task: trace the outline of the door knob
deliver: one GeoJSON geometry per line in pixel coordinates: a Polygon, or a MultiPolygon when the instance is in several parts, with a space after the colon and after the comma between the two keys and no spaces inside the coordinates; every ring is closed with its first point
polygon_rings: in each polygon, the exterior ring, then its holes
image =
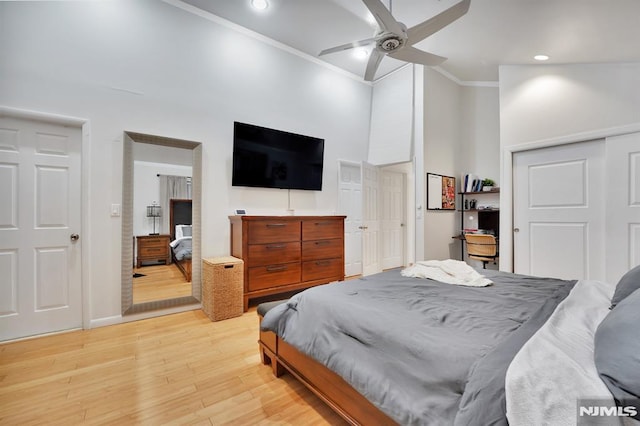
{"type": "Polygon", "coordinates": [[[519,228],[514,228],[514,232],[516,232],[516,233],[520,231],[519,228]]]}
{"type": "Polygon", "coordinates": [[[70,239],[73,243],[74,242],[78,241],[80,237],[79,234],[78,234],[75,233],[70,235],[70,239]]]}

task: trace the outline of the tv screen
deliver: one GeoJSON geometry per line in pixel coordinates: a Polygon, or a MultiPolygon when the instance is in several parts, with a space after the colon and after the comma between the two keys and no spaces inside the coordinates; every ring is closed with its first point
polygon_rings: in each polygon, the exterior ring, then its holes
{"type": "Polygon", "coordinates": [[[261,127],[249,124],[234,122],[234,137],[232,179],[232,185],[237,186],[313,190],[322,190],[322,182],[324,140],[317,138],[261,127]]]}

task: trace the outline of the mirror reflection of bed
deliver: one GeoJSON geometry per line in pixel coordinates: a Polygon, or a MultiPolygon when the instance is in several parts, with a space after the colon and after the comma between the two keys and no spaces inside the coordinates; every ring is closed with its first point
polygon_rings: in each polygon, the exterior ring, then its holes
{"type": "Polygon", "coordinates": [[[192,250],[192,199],[171,199],[169,203],[169,238],[168,250],[170,254],[170,260],[161,264],[153,264],[143,263],[134,268],[133,291],[133,303],[139,303],[190,296],[191,292],[192,250]]]}

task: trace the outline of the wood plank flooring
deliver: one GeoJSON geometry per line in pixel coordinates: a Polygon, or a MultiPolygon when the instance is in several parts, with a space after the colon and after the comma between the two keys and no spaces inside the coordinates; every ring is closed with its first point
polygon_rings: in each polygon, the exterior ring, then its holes
{"type": "Polygon", "coordinates": [[[213,323],[199,310],[95,329],[67,333],[0,345],[0,425],[70,425],[81,424],[122,425],[242,425],[265,424],[314,425],[342,425],[347,424],[309,391],[288,374],[278,379],[273,376],[270,367],[261,365],[258,350],[258,320],[254,308],[240,317],[213,323]]]}
{"type": "Polygon", "coordinates": [[[183,274],[174,263],[167,265],[144,266],[140,268],[134,268],[133,272],[144,274],[144,277],[133,278],[133,304],[151,301],[191,296],[192,293],[191,282],[187,282],[183,274]]]}

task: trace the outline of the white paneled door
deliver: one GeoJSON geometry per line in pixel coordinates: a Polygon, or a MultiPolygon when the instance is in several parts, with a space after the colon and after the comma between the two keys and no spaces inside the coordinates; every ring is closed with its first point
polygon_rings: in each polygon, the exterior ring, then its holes
{"type": "Polygon", "coordinates": [[[382,246],[381,261],[383,270],[400,267],[404,265],[405,230],[404,224],[405,220],[405,176],[403,173],[385,170],[381,172],[381,206],[380,219],[382,246]]]}
{"type": "Polygon", "coordinates": [[[606,247],[607,263],[607,271],[606,276],[607,282],[616,283],[624,273],[635,266],[640,264],[640,133],[623,135],[607,138],[607,169],[606,204],[608,208],[607,213],[607,242],[606,247]]]}
{"type": "Polygon", "coordinates": [[[82,326],[81,261],[81,129],[32,120],[0,117],[0,226],[0,341],[80,327],[82,326]]]}
{"type": "Polygon", "coordinates": [[[378,195],[379,193],[379,168],[363,161],[362,166],[363,198],[363,217],[362,228],[363,232],[362,236],[363,246],[363,275],[370,275],[381,271],[379,252],[380,242],[380,228],[378,195]]]}
{"type": "Polygon", "coordinates": [[[570,279],[586,279],[605,280],[605,143],[601,140],[521,152],[514,154],[514,273],[570,279]]]}
{"type": "Polygon", "coordinates": [[[363,208],[362,197],[362,183],[361,168],[359,164],[354,164],[345,162],[341,162],[339,168],[339,203],[340,209],[339,214],[346,216],[344,225],[345,231],[345,276],[352,276],[362,274],[362,213],[363,208]]]}

